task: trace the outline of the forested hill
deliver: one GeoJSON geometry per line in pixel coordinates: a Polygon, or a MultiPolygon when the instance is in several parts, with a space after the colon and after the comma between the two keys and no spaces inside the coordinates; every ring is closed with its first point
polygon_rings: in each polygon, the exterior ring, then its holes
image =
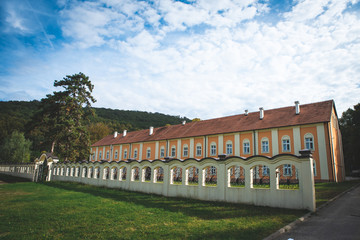
{"type": "MultiPolygon", "coordinates": [[[[88,127],[90,134],[91,142],[93,143],[99,140],[103,137],[115,131],[121,131],[125,129],[131,131],[149,128],[150,126],[157,127],[164,126],[168,124],[180,124],[183,120],[190,121],[190,119],[158,113],[152,113],[139,111],[119,110],[100,108],[94,108],[96,115],[91,118],[88,127]]],[[[31,129],[31,124],[32,118],[39,108],[41,104],[39,101],[33,100],[35,101],[18,101],[0,102],[0,144],[15,130],[25,133],[25,137],[33,141],[33,147],[36,147],[39,137],[41,134],[31,129]]]]}

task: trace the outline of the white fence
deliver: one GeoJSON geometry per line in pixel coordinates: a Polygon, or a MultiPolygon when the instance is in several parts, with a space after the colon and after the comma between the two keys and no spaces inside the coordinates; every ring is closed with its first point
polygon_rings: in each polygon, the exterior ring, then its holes
{"type": "Polygon", "coordinates": [[[106,162],[54,163],[50,161],[49,174],[46,180],[78,182],[93,185],[156,194],[173,197],[191,198],[212,201],[219,201],[250,204],[264,206],[299,209],[307,209],[315,212],[315,199],[314,180],[312,168],[313,162],[309,151],[301,151],[301,156],[289,155],[278,155],[271,158],[260,156],[254,156],[246,159],[238,157],[227,157],[221,156],[217,159],[207,158],[199,160],[193,159],[182,160],[175,159],[147,161],[134,161],[106,162]],[[281,181],[285,178],[295,180],[294,188],[282,188],[281,181]]]}
{"type": "Polygon", "coordinates": [[[27,179],[34,180],[35,167],[36,167],[35,163],[31,163],[33,164],[25,164],[7,165],[0,165],[0,173],[4,173],[8,175],[25,178],[27,179]]]}

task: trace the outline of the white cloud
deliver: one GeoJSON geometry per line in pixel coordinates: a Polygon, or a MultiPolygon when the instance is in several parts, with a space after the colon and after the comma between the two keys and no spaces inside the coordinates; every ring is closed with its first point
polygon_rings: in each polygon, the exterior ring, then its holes
{"type": "Polygon", "coordinates": [[[88,75],[95,86],[94,94],[98,101],[96,105],[113,108],[141,110],[193,117],[208,118],[240,113],[245,109],[256,112],[261,105],[266,109],[290,105],[296,100],[305,103],[330,99],[335,99],[339,114],[360,100],[360,71],[358,64],[360,57],[360,23],[359,14],[347,10],[349,1],[300,1],[288,12],[283,14],[276,23],[263,22],[261,16],[269,13],[270,6],[253,1],[195,1],[191,4],[164,0],[155,1],[151,4],[146,2],[103,0],[101,4],[94,2],[70,2],[62,12],[62,28],[70,47],[47,57],[45,71],[41,60],[36,61],[27,68],[21,67],[25,75],[48,79],[47,84],[67,74],[72,74],[81,71],[88,75]],[[43,71],[37,74],[33,71],[43,71]]]}

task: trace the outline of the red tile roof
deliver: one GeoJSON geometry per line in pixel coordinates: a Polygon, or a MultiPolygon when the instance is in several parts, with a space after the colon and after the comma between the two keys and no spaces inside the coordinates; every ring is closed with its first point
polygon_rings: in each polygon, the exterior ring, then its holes
{"type": "Polygon", "coordinates": [[[276,109],[264,110],[264,117],[261,121],[259,117],[259,112],[248,113],[248,115],[243,114],[194,122],[189,122],[184,125],[180,124],[155,128],[153,134],[149,136],[149,129],[130,132],[124,137],[120,133],[115,139],[113,134],[104,138],[92,145],[92,147],[110,145],[153,141],[174,139],[201,136],[208,135],[256,130],[273,128],[300,125],[317,123],[330,121],[333,104],[333,100],[301,105],[300,106],[300,114],[296,115],[295,110],[295,106],[285,107],[276,109]]]}

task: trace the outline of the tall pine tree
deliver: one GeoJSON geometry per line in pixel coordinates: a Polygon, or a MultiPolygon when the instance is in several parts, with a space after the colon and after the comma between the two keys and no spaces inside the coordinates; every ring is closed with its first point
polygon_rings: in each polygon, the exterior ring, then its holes
{"type": "Polygon", "coordinates": [[[54,85],[56,87],[62,87],[64,91],[56,91],[41,100],[42,105],[42,109],[39,113],[38,118],[38,123],[41,123],[40,127],[46,132],[46,139],[51,142],[51,152],[59,156],[61,159],[73,161],[83,160],[87,158],[89,154],[89,150],[90,140],[86,125],[89,116],[94,114],[91,108],[91,103],[97,102],[91,94],[94,87],[89,79],[89,77],[80,72],[79,74],[68,75],[61,80],[55,80],[54,85]]]}

